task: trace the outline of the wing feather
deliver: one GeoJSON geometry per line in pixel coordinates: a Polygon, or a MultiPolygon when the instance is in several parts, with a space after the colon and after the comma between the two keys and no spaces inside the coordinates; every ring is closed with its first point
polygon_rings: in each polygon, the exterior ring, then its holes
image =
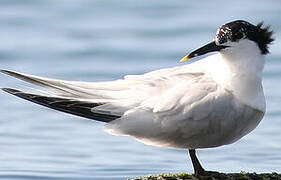
{"type": "MultiPolygon", "coordinates": [[[[189,65],[190,66],[179,66],[177,67],[158,70],[141,75],[126,76],[124,79],[114,81],[102,82],[89,82],[69,81],[46,78],[7,70],[0,70],[0,72],[39,86],[46,88],[45,95],[23,92],[12,89],[2,89],[14,95],[44,106],[61,111],[92,119],[95,118],[99,120],[108,122],[119,117],[121,117],[134,109],[140,107],[150,108],[154,113],[171,110],[176,104],[172,103],[173,96],[168,97],[169,91],[173,94],[173,89],[180,84],[191,82],[195,79],[204,75],[204,73],[189,65]],[[47,93],[51,90],[52,93],[47,93]]],[[[183,94],[177,94],[179,98],[183,94]]]]}
{"type": "Polygon", "coordinates": [[[118,118],[120,118],[120,116],[109,114],[104,112],[102,113],[92,112],[92,108],[102,105],[103,104],[90,102],[63,98],[58,97],[54,97],[44,96],[33,94],[27,93],[14,89],[7,88],[3,88],[4,91],[16,96],[32,102],[53,109],[67,113],[87,118],[105,122],[109,122],[118,118]]]}

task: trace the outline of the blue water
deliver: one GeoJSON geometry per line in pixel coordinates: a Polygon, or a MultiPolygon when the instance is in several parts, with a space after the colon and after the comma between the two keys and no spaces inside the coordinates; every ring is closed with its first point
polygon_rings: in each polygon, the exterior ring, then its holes
{"type": "MultiPolygon", "coordinates": [[[[238,172],[242,170],[253,172],[264,172],[281,171],[281,66],[281,23],[280,19],[281,9],[281,1],[270,0],[266,1],[251,0],[247,1],[204,1],[168,0],[164,1],[156,0],[102,0],[86,0],[82,1],[74,0],[62,0],[58,1],[46,0],[0,0],[0,68],[10,69],[47,77],[71,80],[100,81],[117,79],[127,74],[138,74],[165,67],[179,65],[178,60],[189,51],[211,41],[218,26],[231,20],[242,19],[255,23],[264,20],[266,24],[271,24],[275,32],[276,41],[271,47],[271,53],[268,57],[264,73],[264,86],[267,102],[267,112],[261,124],[251,133],[236,143],[231,145],[212,149],[202,150],[198,152],[199,157],[206,169],[227,172],[238,172]]],[[[186,150],[154,147],[142,144],[129,137],[112,136],[103,132],[103,124],[47,109],[0,92],[0,179],[11,180],[33,179],[46,180],[54,180],[123,179],[150,174],[166,172],[191,172],[192,168],[186,150]]],[[[22,87],[26,85],[22,82],[0,74],[0,87],[22,87]]]]}

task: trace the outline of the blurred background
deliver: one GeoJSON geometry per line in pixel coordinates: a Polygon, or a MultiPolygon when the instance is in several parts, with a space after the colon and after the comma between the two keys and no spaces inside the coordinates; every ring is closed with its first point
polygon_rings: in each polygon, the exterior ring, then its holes
{"type": "MultiPolygon", "coordinates": [[[[213,149],[199,150],[198,155],[206,169],[224,172],[238,172],[242,171],[257,172],[281,172],[281,138],[280,134],[281,122],[281,20],[281,1],[268,0],[228,1],[219,0],[215,1],[157,0],[90,0],[62,0],[58,1],[50,0],[0,0],[0,68],[13,70],[47,77],[71,80],[96,81],[111,80],[121,78],[127,74],[139,74],[165,67],[180,65],[179,59],[191,50],[201,46],[212,40],[218,27],[227,22],[240,19],[256,24],[262,20],[274,30],[276,40],[270,48],[272,53],[267,56],[267,60],[264,73],[264,86],[267,102],[267,112],[262,122],[253,132],[234,144],[213,149]]],[[[73,179],[86,180],[90,179],[109,180],[122,179],[150,174],[174,172],[192,172],[192,167],[186,150],[154,147],[142,144],[129,137],[119,137],[110,135],[103,132],[103,124],[47,109],[4,93],[0,91],[0,179],[12,180],[28,179],[69,180],[73,179]]],[[[22,82],[0,74],[0,87],[21,87],[27,85],[22,82]]]]}

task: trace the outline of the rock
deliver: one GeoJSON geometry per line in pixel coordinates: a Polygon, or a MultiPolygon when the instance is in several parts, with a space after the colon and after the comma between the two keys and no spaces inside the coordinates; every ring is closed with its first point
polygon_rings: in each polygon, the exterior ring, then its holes
{"type": "Polygon", "coordinates": [[[185,173],[173,174],[165,174],[153,175],[149,175],[145,177],[140,177],[128,180],[281,180],[281,174],[275,173],[260,173],[262,174],[252,173],[241,172],[239,173],[230,173],[224,174],[226,173],[221,173],[213,174],[212,176],[204,177],[196,177],[192,174],[185,173]]]}

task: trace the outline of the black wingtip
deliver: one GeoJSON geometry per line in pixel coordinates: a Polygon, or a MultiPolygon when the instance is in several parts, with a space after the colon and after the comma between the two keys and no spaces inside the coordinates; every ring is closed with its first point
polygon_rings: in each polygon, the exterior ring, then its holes
{"type": "Polygon", "coordinates": [[[20,91],[15,89],[9,88],[1,88],[2,90],[6,92],[14,95],[14,94],[22,92],[20,91]]]}
{"type": "Polygon", "coordinates": [[[20,74],[14,71],[7,70],[1,69],[0,68],[0,72],[7,75],[15,77],[18,77],[20,74]]]}
{"type": "Polygon", "coordinates": [[[0,88],[4,91],[8,93],[18,97],[32,102],[46,107],[60,111],[71,114],[99,121],[105,122],[109,122],[118,118],[120,118],[120,116],[104,114],[100,113],[93,113],[91,110],[92,108],[103,104],[89,102],[85,101],[81,101],[73,99],[69,99],[61,97],[57,97],[45,96],[36,94],[26,93],[16,89],[8,88],[0,88]]]}
{"type": "Polygon", "coordinates": [[[12,71],[1,69],[0,68],[0,72],[6,74],[10,74],[11,72],[12,71]]]}

